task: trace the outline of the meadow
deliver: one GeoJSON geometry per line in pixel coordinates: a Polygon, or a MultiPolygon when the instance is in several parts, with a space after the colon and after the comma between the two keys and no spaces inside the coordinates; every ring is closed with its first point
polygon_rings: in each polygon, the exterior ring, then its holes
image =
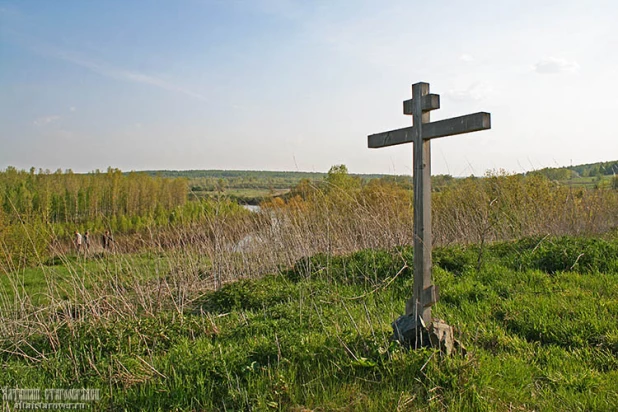
{"type": "MultiPolygon", "coordinates": [[[[53,238],[52,247],[15,255],[6,237],[0,239],[3,260],[0,266],[0,388],[97,388],[102,398],[88,405],[94,410],[319,410],[617,410],[618,402],[618,192],[610,187],[593,189],[562,186],[542,176],[520,176],[501,173],[459,180],[434,193],[434,282],[440,286],[442,296],[433,313],[453,326],[465,350],[448,357],[433,349],[407,350],[391,340],[391,322],[401,314],[412,290],[412,218],[410,189],[396,181],[375,179],[366,183],[340,166],[332,169],[322,182],[301,181],[285,196],[263,202],[261,212],[252,214],[222,197],[141,211],[135,199],[135,210],[119,207],[128,222],[143,222],[123,232],[118,226],[114,250],[104,250],[95,243],[87,255],[77,255],[70,248],[70,232],[58,237],[58,225],[33,224],[23,217],[20,231],[28,238],[53,238]]],[[[3,397],[4,407],[15,406],[3,397]]]]}
{"type": "MultiPolygon", "coordinates": [[[[154,277],[139,278],[139,274],[166,271],[169,276],[174,256],[115,256],[84,262],[66,261],[56,270],[58,291],[82,285],[77,305],[58,304],[48,320],[33,312],[19,318],[20,324],[3,323],[0,386],[15,388],[100,388],[103,398],[93,406],[95,410],[550,410],[616,410],[618,404],[618,240],[564,237],[556,238],[531,238],[493,244],[485,250],[483,266],[478,270],[478,245],[438,248],[434,251],[436,283],[441,287],[441,299],[433,313],[456,327],[457,338],[466,346],[466,352],[447,357],[432,349],[407,350],[391,340],[391,322],[400,314],[411,291],[412,249],[366,250],[343,256],[318,255],[298,261],[291,269],[254,279],[243,279],[183,301],[146,301],[147,285],[162,282],[154,277]],[[120,293],[115,298],[95,292],[105,279],[120,293]]],[[[47,276],[41,268],[24,273],[24,287],[36,297],[42,290],[27,282],[47,276]]],[[[170,281],[164,288],[180,293],[170,281]]]]}

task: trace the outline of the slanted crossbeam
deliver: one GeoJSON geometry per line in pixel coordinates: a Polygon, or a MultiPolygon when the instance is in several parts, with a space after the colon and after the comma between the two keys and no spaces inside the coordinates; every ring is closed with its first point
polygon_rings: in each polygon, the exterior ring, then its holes
{"type": "Polygon", "coordinates": [[[431,256],[432,244],[431,221],[431,172],[430,139],[491,129],[490,113],[481,112],[434,122],[430,122],[430,111],[441,108],[439,95],[429,93],[429,84],[420,82],[412,86],[412,99],[403,102],[403,114],[413,116],[413,126],[375,134],[368,136],[368,148],[378,148],[413,142],[414,221],[414,286],[413,295],[406,304],[406,315],[414,316],[414,320],[420,316],[426,325],[431,324],[431,306],[438,301],[438,288],[432,284],[431,277],[432,260],[431,256]]]}
{"type": "MultiPolygon", "coordinates": [[[[425,124],[423,127],[423,139],[425,140],[478,131],[485,130],[490,128],[490,113],[480,112],[444,120],[425,124]]],[[[414,133],[414,126],[404,128],[376,134],[368,136],[368,148],[378,148],[413,142],[412,137],[414,133]]]]}

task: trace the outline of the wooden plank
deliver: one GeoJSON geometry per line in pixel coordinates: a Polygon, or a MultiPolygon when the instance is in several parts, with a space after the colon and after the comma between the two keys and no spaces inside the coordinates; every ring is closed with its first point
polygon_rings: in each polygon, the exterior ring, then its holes
{"type": "Polygon", "coordinates": [[[415,130],[413,146],[413,152],[414,232],[414,267],[413,298],[416,303],[414,310],[414,316],[420,316],[427,325],[431,322],[431,307],[423,305],[423,291],[431,286],[431,271],[432,261],[431,250],[432,244],[431,221],[431,159],[430,140],[423,140],[424,130],[430,124],[430,111],[423,111],[423,100],[429,93],[429,83],[417,83],[412,86],[413,104],[413,123],[415,130]]]}
{"type": "MultiPolygon", "coordinates": [[[[484,130],[491,129],[490,113],[481,112],[462,116],[429,123],[422,124],[422,136],[424,140],[484,130]]],[[[390,146],[413,142],[414,126],[413,126],[375,134],[368,136],[368,148],[377,148],[390,146]]]]}
{"type": "Polygon", "coordinates": [[[406,115],[412,115],[413,100],[411,99],[403,101],[403,114],[406,115]]]}
{"type": "Polygon", "coordinates": [[[490,114],[485,112],[476,113],[425,124],[423,126],[423,131],[422,136],[425,140],[473,132],[477,131],[486,130],[491,128],[490,114]]]}
{"type": "Polygon", "coordinates": [[[368,136],[368,148],[377,148],[391,146],[406,143],[411,143],[413,140],[414,131],[414,127],[405,127],[407,128],[398,129],[386,132],[375,134],[368,136]]]}
{"type": "Polygon", "coordinates": [[[427,288],[423,290],[422,295],[421,302],[423,307],[429,307],[433,305],[438,302],[439,298],[439,287],[436,285],[432,285],[427,288]]]}
{"type": "MultiPolygon", "coordinates": [[[[440,96],[437,94],[428,94],[421,97],[422,102],[421,107],[422,111],[426,111],[435,110],[440,108],[440,96]]],[[[412,99],[410,99],[403,102],[403,113],[406,115],[413,115],[412,108],[413,106],[412,99]]]]}

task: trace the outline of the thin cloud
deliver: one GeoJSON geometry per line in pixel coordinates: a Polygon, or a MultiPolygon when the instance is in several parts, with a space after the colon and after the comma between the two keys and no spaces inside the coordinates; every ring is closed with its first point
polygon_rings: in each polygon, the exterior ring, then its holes
{"type": "Polygon", "coordinates": [[[464,53],[459,56],[459,59],[464,62],[471,62],[475,61],[475,59],[472,55],[464,53]]]}
{"type": "Polygon", "coordinates": [[[447,96],[454,100],[459,101],[477,101],[485,99],[487,96],[493,92],[492,88],[486,84],[482,83],[474,83],[465,89],[452,89],[447,92],[447,96]]]}
{"type": "Polygon", "coordinates": [[[67,52],[55,52],[53,56],[90,70],[96,73],[110,78],[132,82],[150,85],[161,89],[178,93],[193,97],[203,101],[210,101],[207,97],[203,95],[181,87],[154,76],[122,69],[108,65],[95,62],[67,52]]]}
{"type": "Polygon", "coordinates": [[[576,73],[579,69],[579,64],[574,61],[569,61],[565,59],[553,57],[547,57],[537,62],[533,67],[534,71],[539,74],[547,74],[570,73],[576,73]]]}
{"type": "Polygon", "coordinates": [[[33,124],[38,127],[46,125],[57,121],[60,120],[60,116],[54,115],[50,115],[46,116],[40,117],[33,121],[33,124]]]}
{"type": "MultiPolygon", "coordinates": [[[[53,46],[38,43],[30,39],[26,39],[31,44],[30,48],[37,53],[43,55],[63,60],[78,66],[83,67],[103,76],[119,80],[142,84],[145,84],[165,90],[182,94],[204,101],[211,101],[206,96],[157,77],[138,72],[127,70],[101,62],[94,61],[64,50],[59,49],[53,46]]],[[[21,37],[20,33],[14,33],[16,35],[21,37]]]]}

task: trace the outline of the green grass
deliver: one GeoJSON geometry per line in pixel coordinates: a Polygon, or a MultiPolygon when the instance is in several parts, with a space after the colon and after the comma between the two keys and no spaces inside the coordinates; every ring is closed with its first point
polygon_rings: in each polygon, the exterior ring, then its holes
{"type": "Polygon", "coordinates": [[[72,255],[53,258],[35,267],[26,267],[8,274],[0,274],[0,297],[11,300],[26,298],[35,306],[43,306],[49,304],[51,296],[64,300],[74,300],[80,296],[80,289],[91,290],[94,282],[108,281],[113,278],[127,279],[134,278],[145,280],[154,278],[160,272],[169,268],[170,260],[166,255],[146,252],[138,254],[92,254],[87,257],[72,255]]]}
{"type": "MultiPolygon", "coordinates": [[[[407,248],[392,251],[366,250],[345,257],[320,255],[298,261],[295,267],[278,275],[232,283],[197,300],[182,314],[171,311],[117,321],[89,321],[57,324],[55,341],[44,334],[34,334],[20,347],[25,355],[15,355],[16,341],[0,337],[1,387],[78,387],[100,388],[104,398],[94,405],[95,410],[356,410],[360,411],[425,410],[618,410],[618,240],[565,238],[527,239],[487,246],[479,263],[479,246],[441,248],[434,251],[434,280],[441,288],[441,298],[433,313],[455,327],[457,336],[467,348],[467,353],[446,357],[431,349],[408,351],[390,340],[392,320],[399,316],[412,289],[412,251],[407,248]]],[[[36,288],[36,272],[32,272],[29,287],[36,288]]]]}
{"type": "Polygon", "coordinates": [[[606,175],[598,177],[594,176],[582,177],[576,177],[566,180],[561,180],[560,183],[564,185],[576,187],[582,187],[590,189],[598,187],[612,187],[612,182],[613,176],[609,175],[606,175]]]}

